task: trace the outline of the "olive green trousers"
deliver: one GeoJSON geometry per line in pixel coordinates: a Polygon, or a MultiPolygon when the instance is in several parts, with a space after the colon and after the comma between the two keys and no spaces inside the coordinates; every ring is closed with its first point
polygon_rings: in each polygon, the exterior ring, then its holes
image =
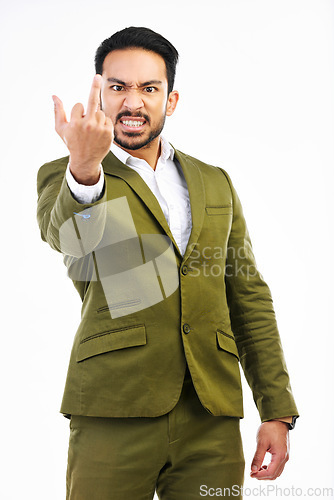
{"type": "Polygon", "coordinates": [[[227,498],[242,499],[240,492],[243,483],[244,461],[238,418],[214,416],[205,410],[198,398],[187,368],[180,399],[174,408],[167,414],[157,417],[107,418],[79,416],[72,415],[70,423],[70,432],[66,483],[67,489],[67,500],[152,500],[156,490],[159,500],[192,500],[221,495],[220,489],[227,498]]]}

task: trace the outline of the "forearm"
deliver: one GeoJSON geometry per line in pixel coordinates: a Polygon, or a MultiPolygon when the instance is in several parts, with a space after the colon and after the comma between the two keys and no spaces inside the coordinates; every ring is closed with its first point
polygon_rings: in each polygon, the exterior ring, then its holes
{"type": "Polygon", "coordinates": [[[43,240],[48,242],[52,248],[67,255],[80,257],[92,251],[101,239],[104,229],[106,213],[106,193],[104,189],[101,199],[92,203],[83,204],[76,200],[69,189],[66,179],[65,172],[68,161],[67,157],[45,165],[39,170],[37,182],[38,198],[37,218],[43,240]]]}

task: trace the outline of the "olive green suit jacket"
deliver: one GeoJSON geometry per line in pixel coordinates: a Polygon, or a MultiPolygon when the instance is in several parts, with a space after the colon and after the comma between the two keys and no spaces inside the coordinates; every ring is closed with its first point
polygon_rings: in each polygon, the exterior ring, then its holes
{"type": "Polygon", "coordinates": [[[188,186],[191,207],[192,229],[186,251],[182,257],[156,198],[137,172],[121,163],[110,151],[104,160],[105,186],[103,197],[93,204],[81,204],[73,198],[64,176],[68,160],[68,156],[43,165],[38,172],[38,207],[37,216],[42,238],[62,254],[70,276],[82,299],[81,321],[74,339],[60,412],[67,416],[72,414],[107,417],[161,416],[171,410],[178,401],[187,362],[198,397],[205,408],[214,415],[243,417],[242,391],[239,366],[243,369],[262,421],[298,413],[292,394],[276,322],[270,290],[257,269],[240,202],[229,177],[225,171],[175,150],[175,157],[182,169],[188,186]]]}

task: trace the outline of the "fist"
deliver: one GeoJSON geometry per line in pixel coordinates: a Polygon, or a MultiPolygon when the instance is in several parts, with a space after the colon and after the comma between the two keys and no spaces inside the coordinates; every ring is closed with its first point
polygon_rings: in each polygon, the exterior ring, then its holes
{"type": "Polygon", "coordinates": [[[52,96],[54,102],[55,114],[55,127],[56,131],[68,148],[70,155],[70,169],[72,174],[77,181],[82,184],[93,184],[98,181],[100,173],[100,164],[109,151],[113,138],[113,125],[111,121],[99,107],[101,85],[102,79],[101,75],[95,75],[92,85],[88,101],[87,111],[85,115],[82,103],[78,103],[72,108],[70,121],[67,120],[62,101],[56,96],[52,96]]]}

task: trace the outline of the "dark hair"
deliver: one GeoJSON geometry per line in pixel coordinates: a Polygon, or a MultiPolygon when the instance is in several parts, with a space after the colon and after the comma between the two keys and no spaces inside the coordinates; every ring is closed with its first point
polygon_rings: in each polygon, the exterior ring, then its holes
{"type": "Polygon", "coordinates": [[[142,27],[129,27],[115,33],[109,38],[103,41],[98,48],[95,55],[95,69],[97,74],[102,74],[103,70],[103,63],[107,55],[111,52],[115,50],[130,48],[142,48],[146,50],[154,52],[161,56],[165,61],[168,84],[168,93],[172,92],[174,84],[176,65],[178,61],[178,53],[174,46],[166,39],[161,35],[148,28],[142,27]]]}

